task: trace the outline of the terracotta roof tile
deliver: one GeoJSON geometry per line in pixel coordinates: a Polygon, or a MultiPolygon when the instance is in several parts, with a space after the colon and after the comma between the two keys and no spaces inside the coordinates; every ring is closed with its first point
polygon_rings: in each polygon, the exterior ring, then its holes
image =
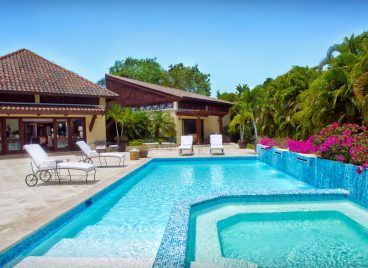
{"type": "Polygon", "coordinates": [[[74,73],[61,67],[42,57],[26,49],[22,49],[1,57],[0,58],[0,91],[5,92],[14,92],[47,94],[89,96],[116,97],[117,94],[99,86],[93,82],[89,81],[74,73]]]}
{"type": "Polygon", "coordinates": [[[96,106],[82,106],[54,105],[32,104],[10,104],[6,103],[2,104],[0,102],[0,113],[30,113],[34,114],[41,113],[55,113],[78,114],[103,114],[104,110],[96,106]]]}
{"type": "Polygon", "coordinates": [[[132,79],[124,77],[122,77],[110,74],[106,74],[106,75],[117,79],[128,83],[140,86],[164,93],[176,96],[182,98],[187,98],[215,102],[232,105],[233,103],[228,101],[222,100],[215,98],[209,97],[199,94],[194,93],[179,89],[168,87],[163,86],[132,79]]]}

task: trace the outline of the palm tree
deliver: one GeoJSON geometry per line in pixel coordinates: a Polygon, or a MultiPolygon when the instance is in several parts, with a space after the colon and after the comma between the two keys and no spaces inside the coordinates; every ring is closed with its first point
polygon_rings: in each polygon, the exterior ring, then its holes
{"type": "Polygon", "coordinates": [[[244,141],[245,130],[246,128],[246,124],[253,118],[251,112],[244,106],[238,107],[239,110],[238,110],[236,115],[233,118],[230,123],[230,128],[234,129],[239,128],[239,132],[240,138],[239,143],[238,141],[240,148],[242,143],[246,143],[244,141]]]}
{"type": "Polygon", "coordinates": [[[176,128],[175,123],[173,119],[169,113],[161,111],[155,111],[157,112],[152,112],[150,118],[151,122],[150,122],[152,133],[155,138],[158,138],[167,136],[172,137],[176,135],[176,128]]]}
{"type": "Polygon", "coordinates": [[[124,128],[130,123],[132,115],[132,111],[128,108],[125,108],[118,104],[114,103],[108,109],[105,114],[106,118],[114,120],[115,124],[116,133],[117,143],[124,139],[124,128]]]}
{"type": "Polygon", "coordinates": [[[240,110],[244,110],[248,111],[251,116],[251,119],[254,131],[256,142],[258,141],[258,135],[255,117],[255,111],[257,104],[258,98],[257,100],[256,92],[250,89],[248,85],[238,85],[236,90],[240,92],[240,101],[234,105],[237,106],[237,104],[240,108],[240,110]]]}

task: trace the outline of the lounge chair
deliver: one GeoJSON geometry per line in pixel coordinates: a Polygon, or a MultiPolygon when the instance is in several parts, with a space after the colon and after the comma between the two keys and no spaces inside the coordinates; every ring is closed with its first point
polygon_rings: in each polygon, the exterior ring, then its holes
{"type": "Polygon", "coordinates": [[[77,146],[81,149],[82,157],[82,162],[86,162],[93,163],[93,158],[98,158],[99,160],[100,165],[103,166],[108,166],[108,164],[106,158],[115,158],[119,159],[119,166],[121,165],[121,161],[123,161],[123,167],[126,155],[125,153],[117,152],[107,152],[99,153],[95,150],[92,150],[89,146],[85,141],[79,141],[75,143],[77,144],[77,146]],[[103,165],[101,159],[103,158],[104,160],[105,165],[103,165]]]}
{"type": "Polygon", "coordinates": [[[179,147],[179,154],[182,155],[183,153],[183,151],[190,151],[191,154],[194,154],[193,147],[193,136],[181,136],[181,145],[179,147]]]}
{"type": "Polygon", "coordinates": [[[27,185],[31,187],[37,185],[39,179],[45,182],[49,181],[52,177],[52,173],[54,173],[55,177],[60,181],[62,177],[60,175],[60,170],[64,169],[68,171],[68,176],[71,181],[71,177],[70,170],[78,170],[86,172],[86,185],[89,172],[94,170],[94,179],[95,181],[96,166],[92,164],[87,163],[71,162],[64,162],[60,160],[56,160],[48,157],[46,153],[39,144],[27,144],[29,145],[24,145],[24,149],[32,159],[31,164],[32,174],[28,174],[25,180],[27,185]]]}
{"type": "Polygon", "coordinates": [[[212,134],[214,135],[210,135],[210,153],[213,154],[213,150],[220,150],[222,155],[223,153],[224,155],[224,149],[222,141],[222,135],[216,134],[212,134]]]}

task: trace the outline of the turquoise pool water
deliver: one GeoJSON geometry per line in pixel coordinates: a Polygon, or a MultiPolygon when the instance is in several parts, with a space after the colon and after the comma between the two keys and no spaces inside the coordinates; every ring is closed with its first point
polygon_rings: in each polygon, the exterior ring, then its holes
{"type": "Polygon", "coordinates": [[[225,198],[212,203],[200,205],[193,210],[190,217],[190,225],[187,258],[187,267],[194,263],[199,267],[203,264],[222,267],[338,267],[368,267],[368,210],[349,200],[345,197],[332,197],[322,200],[317,196],[311,196],[309,200],[300,200],[296,197],[292,198],[276,198],[272,201],[265,199],[265,201],[234,201],[225,198]]]}
{"type": "Polygon", "coordinates": [[[368,265],[368,233],[366,229],[340,212],[334,211],[295,211],[293,212],[271,213],[256,213],[240,214],[218,222],[218,231],[222,254],[224,258],[241,259],[256,264],[262,267],[362,267],[368,265]]]}
{"type": "Polygon", "coordinates": [[[312,189],[308,185],[255,159],[249,160],[242,158],[228,160],[218,158],[214,159],[196,161],[191,159],[185,159],[177,161],[153,161],[129,178],[125,182],[92,205],[50,237],[46,237],[42,242],[31,251],[26,256],[83,257],[136,258],[153,259],[156,254],[172,209],[175,203],[204,194],[233,191],[266,191],[312,189]]]}

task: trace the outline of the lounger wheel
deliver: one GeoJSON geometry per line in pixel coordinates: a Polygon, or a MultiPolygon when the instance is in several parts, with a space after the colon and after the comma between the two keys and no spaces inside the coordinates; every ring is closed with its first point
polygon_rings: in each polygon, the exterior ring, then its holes
{"type": "Polygon", "coordinates": [[[32,187],[36,185],[37,185],[38,180],[37,176],[34,175],[34,174],[30,174],[26,176],[25,180],[26,184],[30,187],[32,187]]]}
{"type": "Polygon", "coordinates": [[[46,170],[44,171],[42,171],[38,173],[38,176],[40,180],[44,182],[48,182],[51,178],[52,176],[50,172],[46,170]]]}

